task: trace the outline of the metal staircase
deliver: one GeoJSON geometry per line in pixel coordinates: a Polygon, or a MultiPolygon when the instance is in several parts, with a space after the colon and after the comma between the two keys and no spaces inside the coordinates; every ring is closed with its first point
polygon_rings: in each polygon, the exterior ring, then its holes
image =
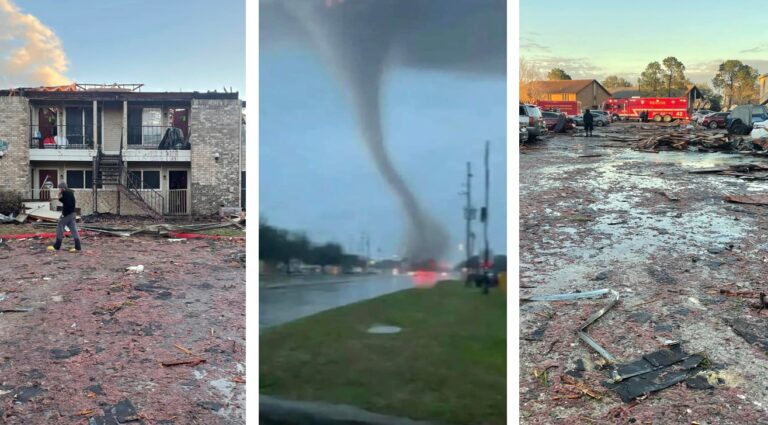
{"type": "MultiPolygon", "coordinates": [[[[116,186],[119,192],[124,195],[137,206],[146,214],[156,219],[160,219],[163,217],[164,199],[161,193],[156,190],[143,188],[143,182],[127,172],[123,165],[122,154],[111,155],[103,154],[100,148],[93,160],[93,168],[94,184],[96,188],[102,187],[105,185],[112,185],[116,186]]],[[[98,206],[97,198],[95,198],[94,205],[98,206]]]]}

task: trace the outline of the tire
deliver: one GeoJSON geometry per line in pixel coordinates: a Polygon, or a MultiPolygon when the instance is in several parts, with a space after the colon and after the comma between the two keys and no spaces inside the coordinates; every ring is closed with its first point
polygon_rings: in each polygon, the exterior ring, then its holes
{"type": "Polygon", "coordinates": [[[653,117],[653,121],[656,122],[661,122],[662,120],[662,116],[660,115],[656,115],[653,117]]]}
{"type": "Polygon", "coordinates": [[[666,115],[663,117],[663,121],[667,123],[671,122],[672,120],[672,119],[671,115],[666,115]]]}
{"type": "Polygon", "coordinates": [[[597,127],[603,127],[605,124],[603,120],[597,120],[596,123],[597,127]]]}
{"type": "Polygon", "coordinates": [[[750,129],[747,125],[743,123],[743,121],[739,119],[735,119],[735,120],[731,122],[730,126],[728,128],[728,133],[738,135],[745,135],[749,133],[750,129]]]}
{"type": "Polygon", "coordinates": [[[711,129],[717,129],[719,126],[717,122],[715,121],[711,121],[713,122],[710,122],[708,127],[711,129]]]}
{"type": "Polygon", "coordinates": [[[619,119],[621,118],[617,115],[613,115],[612,117],[613,117],[614,122],[621,120],[619,119]]]}

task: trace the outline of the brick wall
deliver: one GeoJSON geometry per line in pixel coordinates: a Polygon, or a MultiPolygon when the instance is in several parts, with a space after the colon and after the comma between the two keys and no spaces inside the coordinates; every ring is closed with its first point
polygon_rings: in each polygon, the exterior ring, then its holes
{"type": "Polygon", "coordinates": [[[197,215],[217,213],[221,206],[239,206],[240,180],[240,134],[241,104],[239,100],[209,99],[193,99],[190,115],[191,137],[191,169],[190,176],[192,203],[192,214],[197,215]],[[219,156],[217,161],[215,154],[219,156]]]}
{"type": "Polygon", "coordinates": [[[17,96],[13,97],[4,96],[0,98],[0,140],[7,143],[8,149],[0,159],[0,189],[5,190],[26,191],[31,187],[29,167],[29,103],[26,98],[17,96]]]}

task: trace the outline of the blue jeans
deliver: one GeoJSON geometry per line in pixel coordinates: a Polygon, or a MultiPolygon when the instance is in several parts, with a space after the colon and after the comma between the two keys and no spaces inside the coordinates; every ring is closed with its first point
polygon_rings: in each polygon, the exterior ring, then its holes
{"type": "Polygon", "coordinates": [[[56,231],[56,243],[55,248],[59,249],[64,236],[65,227],[68,227],[70,229],[72,238],[75,242],[76,246],[80,246],[80,239],[79,235],[77,231],[76,222],[76,213],[73,212],[65,216],[64,215],[59,219],[56,231]]]}

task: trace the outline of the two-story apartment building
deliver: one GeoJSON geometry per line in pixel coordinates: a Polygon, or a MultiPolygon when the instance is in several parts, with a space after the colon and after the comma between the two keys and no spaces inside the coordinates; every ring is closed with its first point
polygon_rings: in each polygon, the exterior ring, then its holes
{"type": "Polygon", "coordinates": [[[51,199],[58,183],[64,179],[75,192],[82,214],[99,213],[169,215],[198,215],[216,213],[221,206],[241,206],[241,177],[244,173],[243,132],[243,104],[236,93],[158,92],[142,92],[139,85],[94,86],[73,84],[65,87],[1,90],[0,98],[0,188],[23,192],[28,199],[51,199]]]}

